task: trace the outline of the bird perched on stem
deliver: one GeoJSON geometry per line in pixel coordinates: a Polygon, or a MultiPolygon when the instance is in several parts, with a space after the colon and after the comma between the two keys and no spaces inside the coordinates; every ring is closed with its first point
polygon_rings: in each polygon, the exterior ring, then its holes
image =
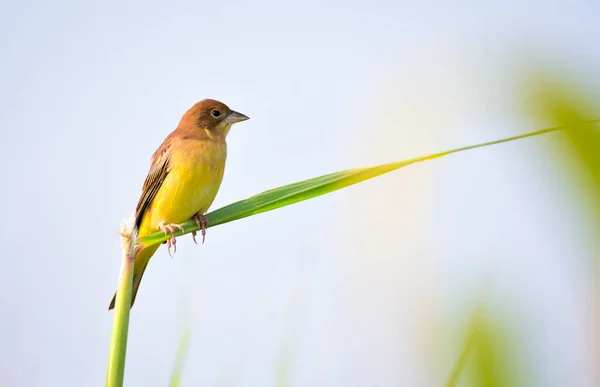
{"type": "MultiPolygon", "coordinates": [[[[181,223],[191,219],[195,220],[202,234],[202,242],[205,238],[207,221],[204,215],[212,203],[219,189],[223,176],[226,158],[226,138],[232,125],[250,118],[230,109],[223,103],[210,99],[205,99],[192,106],[183,116],[177,128],[169,134],[152,156],[150,170],[142,188],[142,193],[137,205],[135,215],[135,230],[140,238],[160,231],[172,236],[166,243],[170,255],[171,246],[176,250],[175,229],[183,230],[181,223]]],[[[156,244],[140,249],[135,259],[132,296],[133,306],[142,277],[149,261],[160,245],[156,244]]],[[[109,310],[115,307],[116,292],[110,304],[109,310]]],[[[192,235],[196,242],[195,231],[192,235]]]]}

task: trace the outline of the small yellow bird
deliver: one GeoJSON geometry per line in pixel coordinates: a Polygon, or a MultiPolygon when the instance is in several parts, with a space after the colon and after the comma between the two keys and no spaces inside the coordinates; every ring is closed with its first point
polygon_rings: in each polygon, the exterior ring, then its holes
{"type": "MultiPolygon", "coordinates": [[[[170,248],[176,244],[174,236],[175,229],[183,229],[180,224],[191,219],[195,220],[202,232],[204,243],[207,221],[204,215],[212,203],[219,189],[223,176],[227,152],[226,137],[233,124],[250,118],[230,109],[223,103],[210,99],[205,99],[192,106],[183,116],[177,128],[169,134],[152,156],[150,170],[142,188],[142,193],[136,208],[135,225],[139,238],[161,231],[172,236],[166,243],[170,255],[170,248]]],[[[133,306],[142,277],[149,261],[160,245],[156,244],[141,249],[135,258],[132,297],[133,306]]],[[[109,306],[109,310],[115,307],[116,292],[109,306]]],[[[195,231],[192,235],[195,240],[195,231]]]]}

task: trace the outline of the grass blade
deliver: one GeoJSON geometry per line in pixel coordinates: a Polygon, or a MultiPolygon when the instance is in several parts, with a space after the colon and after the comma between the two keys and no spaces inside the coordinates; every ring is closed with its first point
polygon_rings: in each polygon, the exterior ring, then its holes
{"type": "MultiPolygon", "coordinates": [[[[561,127],[554,127],[507,138],[459,148],[422,157],[370,167],[354,169],[333,173],[273,189],[223,207],[207,214],[210,228],[222,224],[282,207],[335,191],[346,187],[384,174],[415,163],[434,159],[468,150],[494,145],[561,130],[561,127]]],[[[160,232],[140,238],[139,242],[145,246],[161,243],[169,238],[164,233],[160,232]]],[[[191,220],[182,224],[184,231],[176,231],[175,236],[186,234],[198,229],[195,221],[191,220]]]]}

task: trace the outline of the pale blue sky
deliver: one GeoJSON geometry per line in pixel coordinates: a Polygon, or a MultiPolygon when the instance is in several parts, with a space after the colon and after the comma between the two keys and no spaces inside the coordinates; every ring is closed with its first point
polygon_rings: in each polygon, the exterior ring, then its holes
{"type": "MultiPolygon", "coordinates": [[[[150,1],[126,2],[25,1],[0,3],[0,121],[5,147],[0,155],[6,184],[0,194],[5,209],[0,234],[3,249],[0,273],[0,385],[5,386],[93,386],[103,384],[112,316],[106,308],[116,286],[120,262],[118,233],[120,220],[133,212],[152,153],[191,104],[206,97],[219,99],[252,118],[231,130],[225,179],[213,209],[272,187],[336,170],[403,159],[535,129],[547,124],[526,118],[516,84],[533,59],[568,71],[591,89],[600,82],[599,5],[591,1],[471,2],[454,5],[438,2],[306,1],[293,4],[272,1],[160,3],[150,1]]],[[[579,219],[585,210],[569,205],[574,195],[543,140],[532,139],[413,166],[354,188],[288,208],[209,230],[205,246],[195,246],[188,237],[181,238],[174,260],[161,248],[148,268],[131,319],[126,386],[163,386],[169,377],[183,325],[192,323],[190,350],[182,380],[182,386],[272,386],[285,351],[290,355],[290,386],[442,386],[464,335],[467,315],[488,272],[494,272],[491,288],[494,309],[516,327],[531,386],[593,386],[594,366],[587,335],[591,240],[579,219]]]]}

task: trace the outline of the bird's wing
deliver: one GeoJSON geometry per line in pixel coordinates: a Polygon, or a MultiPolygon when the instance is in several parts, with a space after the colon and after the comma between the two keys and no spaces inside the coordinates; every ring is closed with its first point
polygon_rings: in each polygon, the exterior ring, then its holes
{"type": "Polygon", "coordinates": [[[170,142],[168,137],[165,142],[157,149],[153,156],[150,170],[145,180],[140,198],[136,208],[135,219],[135,225],[139,230],[144,214],[149,208],[152,202],[167,176],[169,172],[170,168],[169,162],[170,158],[170,142]]]}

